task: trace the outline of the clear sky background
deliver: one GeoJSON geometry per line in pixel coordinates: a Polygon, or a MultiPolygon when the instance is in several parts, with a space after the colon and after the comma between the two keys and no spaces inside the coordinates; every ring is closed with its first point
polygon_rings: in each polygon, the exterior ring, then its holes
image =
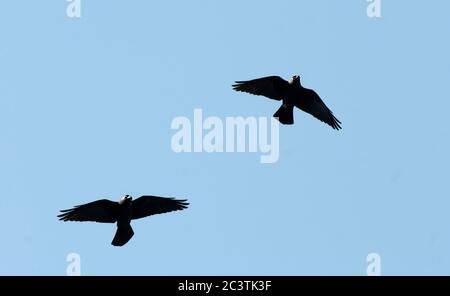
{"type": "Polygon", "coordinates": [[[47,1],[3,1],[0,11],[0,225],[0,274],[29,275],[66,275],[66,256],[73,251],[81,255],[81,272],[85,275],[366,275],[366,256],[373,251],[381,255],[383,275],[450,275],[449,107],[450,49],[450,2],[445,0],[422,1],[382,0],[382,19],[368,18],[366,0],[200,1],[82,1],[82,19],[71,19],[66,16],[67,1],[47,1]],[[343,123],[343,130],[338,132],[296,109],[294,126],[280,126],[280,158],[278,164],[260,164],[258,153],[176,154],[170,148],[172,119],[178,116],[193,117],[193,108],[202,108],[205,116],[271,116],[279,106],[277,102],[232,91],[232,82],[275,74],[288,78],[300,73],[303,85],[315,89],[343,123]],[[145,194],[188,198],[192,206],[185,211],[156,216],[133,222],[135,237],[122,249],[110,246],[116,226],[91,223],[62,223],[55,218],[59,210],[102,198],[116,200],[126,193],[136,197],[145,194]]]}

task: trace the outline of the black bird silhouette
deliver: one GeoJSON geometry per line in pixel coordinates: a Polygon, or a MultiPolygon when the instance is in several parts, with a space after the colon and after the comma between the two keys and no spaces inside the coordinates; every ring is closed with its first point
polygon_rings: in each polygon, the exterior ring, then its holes
{"type": "Polygon", "coordinates": [[[234,90],[267,97],[278,101],[282,101],[282,105],[274,115],[282,124],[291,125],[294,123],[293,110],[294,106],[312,115],[316,118],[329,125],[334,129],[338,130],[341,129],[341,122],[337,119],[315,91],[303,87],[300,82],[300,76],[296,75],[289,82],[278,76],[271,76],[248,81],[237,81],[233,86],[234,90]]]}
{"type": "Polygon", "coordinates": [[[117,231],[111,244],[114,246],[123,246],[131,239],[134,234],[133,230],[130,224],[131,220],[138,219],[152,215],[159,214],[186,209],[189,204],[186,200],[179,200],[172,198],[168,198],[153,196],[142,196],[133,201],[133,198],[129,195],[125,195],[117,203],[106,199],[99,200],[82,205],[76,206],[71,209],[59,211],[63,213],[58,216],[61,221],[88,221],[104,223],[117,223],[117,231]]]}

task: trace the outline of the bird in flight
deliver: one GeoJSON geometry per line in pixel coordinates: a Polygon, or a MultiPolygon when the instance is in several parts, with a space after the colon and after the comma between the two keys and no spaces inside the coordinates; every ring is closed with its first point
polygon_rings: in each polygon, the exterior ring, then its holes
{"type": "Polygon", "coordinates": [[[310,89],[305,88],[301,85],[300,76],[296,75],[289,82],[278,76],[272,76],[246,81],[236,81],[233,87],[234,90],[248,93],[255,95],[264,96],[277,101],[282,101],[282,105],[273,116],[277,118],[282,124],[291,125],[294,123],[293,111],[294,106],[310,114],[321,121],[329,125],[334,129],[338,130],[341,129],[341,122],[337,119],[315,91],[310,89]]]}
{"type": "Polygon", "coordinates": [[[59,220],[66,221],[87,221],[105,223],[117,223],[117,231],[111,244],[114,246],[123,246],[131,239],[134,234],[133,230],[130,224],[131,220],[143,218],[152,215],[159,214],[186,209],[188,206],[187,200],[179,200],[172,198],[168,198],[153,196],[142,196],[134,200],[130,195],[126,195],[116,202],[104,199],[73,207],[72,209],[62,210],[60,215],[58,215],[59,220]]]}

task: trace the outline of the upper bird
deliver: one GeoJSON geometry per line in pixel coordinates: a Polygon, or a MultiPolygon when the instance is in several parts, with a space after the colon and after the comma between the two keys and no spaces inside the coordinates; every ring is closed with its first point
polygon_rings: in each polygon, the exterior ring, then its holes
{"type": "Polygon", "coordinates": [[[315,91],[310,89],[305,88],[301,85],[300,76],[296,75],[289,81],[287,81],[278,76],[272,76],[246,81],[237,81],[233,86],[234,90],[267,97],[278,101],[282,101],[282,105],[274,115],[283,124],[291,125],[294,123],[293,112],[294,106],[308,113],[337,130],[341,129],[341,122],[337,119],[315,91]]]}
{"type": "Polygon", "coordinates": [[[63,221],[88,221],[104,223],[117,223],[117,231],[111,244],[114,246],[123,246],[131,239],[134,233],[130,223],[132,219],[137,219],[152,215],[159,214],[186,209],[189,204],[186,200],[179,200],[172,198],[168,198],[153,196],[142,196],[133,201],[133,198],[129,195],[125,195],[117,203],[106,199],[99,200],[82,205],[76,206],[71,209],[60,211],[63,213],[57,216],[63,221]]]}

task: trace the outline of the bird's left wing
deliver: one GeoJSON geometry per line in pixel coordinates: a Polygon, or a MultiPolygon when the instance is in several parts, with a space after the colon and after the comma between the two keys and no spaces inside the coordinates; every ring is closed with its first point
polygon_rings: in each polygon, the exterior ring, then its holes
{"type": "Polygon", "coordinates": [[[175,211],[186,209],[189,204],[186,200],[179,200],[172,198],[168,198],[153,196],[141,196],[132,202],[132,219],[137,219],[152,215],[165,213],[175,211]]]}
{"type": "Polygon", "coordinates": [[[62,214],[58,215],[59,219],[63,221],[88,221],[104,223],[112,223],[116,222],[118,214],[119,203],[104,199],[82,205],[76,206],[71,209],[61,210],[62,214]]]}
{"type": "Polygon", "coordinates": [[[316,118],[325,123],[329,125],[334,129],[338,130],[341,129],[341,122],[334,116],[332,112],[325,104],[316,92],[310,89],[304,89],[303,95],[294,102],[295,106],[304,111],[312,115],[316,118]]]}

